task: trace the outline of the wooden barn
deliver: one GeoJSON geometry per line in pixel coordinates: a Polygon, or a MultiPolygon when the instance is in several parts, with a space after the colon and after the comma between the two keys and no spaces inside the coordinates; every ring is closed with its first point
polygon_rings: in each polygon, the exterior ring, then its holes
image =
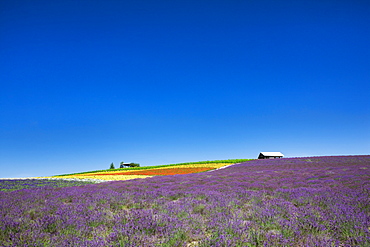
{"type": "Polygon", "coordinates": [[[258,159],[271,159],[282,158],[284,155],[280,152],[261,152],[258,157],[258,159]]]}

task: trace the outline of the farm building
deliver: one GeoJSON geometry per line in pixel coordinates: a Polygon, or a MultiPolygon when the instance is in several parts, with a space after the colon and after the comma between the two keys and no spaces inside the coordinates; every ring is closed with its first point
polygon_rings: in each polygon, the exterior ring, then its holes
{"type": "Polygon", "coordinates": [[[282,158],[284,155],[280,152],[261,152],[258,157],[258,159],[269,159],[282,158]]]}
{"type": "Polygon", "coordinates": [[[122,163],[121,161],[120,168],[129,167],[130,165],[130,163],[122,163]]]}

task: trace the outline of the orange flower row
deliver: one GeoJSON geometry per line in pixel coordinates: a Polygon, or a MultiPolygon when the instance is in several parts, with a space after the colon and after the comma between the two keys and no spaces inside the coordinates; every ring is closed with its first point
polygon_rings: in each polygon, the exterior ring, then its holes
{"type": "Polygon", "coordinates": [[[186,174],[202,172],[207,171],[215,169],[211,167],[205,167],[185,168],[179,168],[175,167],[171,169],[152,169],[137,171],[128,172],[116,173],[108,173],[92,174],[96,176],[113,175],[145,175],[149,176],[162,175],[160,176],[169,175],[175,175],[186,174]]]}

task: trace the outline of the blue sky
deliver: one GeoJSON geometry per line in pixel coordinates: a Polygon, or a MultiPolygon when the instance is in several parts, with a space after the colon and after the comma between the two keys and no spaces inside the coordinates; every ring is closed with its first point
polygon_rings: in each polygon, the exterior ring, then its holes
{"type": "Polygon", "coordinates": [[[370,154],[370,3],[366,1],[317,0],[297,1],[244,1],[240,0],[186,1],[104,1],[36,0],[32,1],[4,0],[0,5],[0,177],[42,176],[109,168],[111,161],[117,166],[120,161],[139,163],[143,166],[205,160],[240,158],[256,158],[261,151],[280,151],[288,157],[305,156],[370,154]]]}

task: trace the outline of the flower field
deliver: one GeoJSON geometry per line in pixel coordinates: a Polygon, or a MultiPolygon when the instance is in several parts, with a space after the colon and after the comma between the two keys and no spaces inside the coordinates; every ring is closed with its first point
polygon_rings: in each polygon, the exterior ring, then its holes
{"type": "Polygon", "coordinates": [[[86,173],[63,176],[63,178],[93,179],[106,180],[112,181],[115,180],[128,180],[140,178],[145,178],[155,176],[177,175],[186,174],[197,173],[202,172],[209,171],[226,166],[233,163],[197,163],[195,164],[184,164],[164,166],[156,167],[157,168],[143,167],[146,169],[117,169],[113,171],[95,172],[86,173]]]}
{"type": "Polygon", "coordinates": [[[335,156],[329,157],[290,158],[270,160],[253,160],[210,172],[167,176],[155,176],[144,179],[108,182],[69,187],[42,187],[0,192],[0,246],[175,246],[200,247],[211,246],[370,246],[370,156],[335,156]]]}
{"type": "Polygon", "coordinates": [[[90,182],[81,180],[79,181],[57,180],[41,179],[13,179],[9,180],[0,180],[0,191],[11,191],[23,189],[27,189],[45,187],[54,187],[52,188],[66,187],[79,186],[84,185],[92,183],[90,182]]]}

